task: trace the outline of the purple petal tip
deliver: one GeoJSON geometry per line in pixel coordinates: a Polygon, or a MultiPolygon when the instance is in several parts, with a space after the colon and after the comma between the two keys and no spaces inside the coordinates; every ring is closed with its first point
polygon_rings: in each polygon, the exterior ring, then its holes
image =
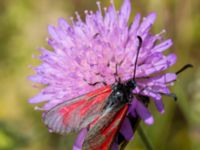
{"type": "Polygon", "coordinates": [[[145,123],[149,125],[152,125],[154,122],[154,118],[152,116],[144,120],[145,123]]]}
{"type": "Polygon", "coordinates": [[[160,111],[161,114],[164,114],[165,112],[164,108],[163,110],[160,111]]]}

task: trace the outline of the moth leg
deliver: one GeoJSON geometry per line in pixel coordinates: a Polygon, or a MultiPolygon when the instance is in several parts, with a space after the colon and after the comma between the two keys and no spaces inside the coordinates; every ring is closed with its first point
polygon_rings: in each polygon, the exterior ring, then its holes
{"type": "Polygon", "coordinates": [[[176,95],[177,94],[171,93],[169,94],[163,94],[166,96],[172,97],[174,100],[175,101],[179,100],[178,99],[176,95]]]}
{"type": "Polygon", "coordinates": [[[114,75],[115,79],[115,82],[120,82],[120,78],[118,76],[118,64],[116,63],[115,67],[115,71],[114,75]]]}
{"type": "Polygon", "coordinates": [[[176,72],[176,75],[180,74],[180,73],[189,68],[192,68],[194,66],[191,64],[187,64],[185,65],[180,69],[176,72]]]}
{"type": "Polygon", "coordinates": [[[86,80],[87,84],[89,84],[87,85],[94,86],[101,83],[105,86],[108,84],[104,81],[91,83],[90,82],[87,82],[87,80],[84,79],[85,82],[86,80]]]}

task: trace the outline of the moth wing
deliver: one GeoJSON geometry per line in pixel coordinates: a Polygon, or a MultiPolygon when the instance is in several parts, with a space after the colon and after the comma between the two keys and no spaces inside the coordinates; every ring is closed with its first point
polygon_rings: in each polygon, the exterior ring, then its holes
{"type": "Polygon", "coordinates": [[[106,86],[104,87],[96,90],[89,93],[70,100],[61,103],[54,107],[44,114],[44,122],[47,126],[52,132],[60,133],[62,134],[74,131],[78,131],[82,128],[86,127],[96,118],[101,114],[103,106],[105,101],[112,91],[111,87],[110,86],[106,86]]]}
{"type": "Polygon", "coordinates": [[[111,110],[101,117],[93,124],[88,133],[84,141],[83,146],[83,150],[109,150],[111,147],[116,135],[119,130],[121,124],[123,120],[127,113],[128,109],[128,104],[125,104],[123,107],[111,109],[111,110]]]}

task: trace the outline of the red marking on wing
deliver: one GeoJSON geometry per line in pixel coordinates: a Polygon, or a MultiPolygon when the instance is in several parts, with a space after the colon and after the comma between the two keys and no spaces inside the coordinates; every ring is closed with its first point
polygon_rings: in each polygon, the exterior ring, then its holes
{"type": "Polygon", "coordinates": [[[85,138],[83,145],[83,150],[109,150],[111,147],[116,135],[119,130],[120,126],[126,115],[128,110],[128,104],[126,104],[121,108],[115,107],[110,110],[101,116],[97,117],[90,125],[89,131],[86,137],[85,138]]]}
{"type": "MultiPolygon", "coordinates": [[[[103,101],[109,96],[111,91],[107,91],[105,92],[104,92],[100,94],[99,95],[92,99],[92,101],[87,101],[87,105],[86,105],[82,108],[80,112],[81,116],[84,116],[88,110],[89,109],[93,107],[95,105],[102,102],[103,101]]],[[[90,97],[94,97],[96,95],[91,96],[91,95],[88,96],[87,94],[88,98],[87,97],[88,100],[92,98],[90,97]]]]}
{"type": "Polygon", "coordinates": [[[98,150],[102,149],[100,150],[106,150],[110,149],[111,145],[112,144],[115,137],[117,131],[112,131],[109,135],[109,137],[104,141],[106,142],[102,143],[101,148],[98,150]]]}
{"type": "Polygon", "coordinates": [[[99,116],[98,116],[90,123],[89,128],[91,128],[96,124],[99,119],[99,116]]]}
{"type": "Polygon", "coordinates": [[[111,91],[111,89],[110,85],[107,85],[107,86],[97,89],[94,91],[87,93],[86,96],[89,97],[96,96],[94,95],[101,94],[103,90],[104,91],[106,92],[107,91],[111,91]]]}
{"type": "Polygon", "coordinates": [[[111,86],[108,85],[84,95],[78,97],[70,100],[64,101],[66,102],[61,103],[54,107],[44,115],[44,121],[47,126],[53,131],[59,133],[63,133],[80,130],[81,128],[86,127],[99,115],[101,115],[102,111],[102,107],[105,101],[112,91],[111,86]]]}
{"type": "Polygon", "coordinates": [[[72,110],[80,106],[81,105],[83,105],[86,101],[87,100],[83,99],[81,100],[80,100],[75,103],[68,106],[66,106],[60,109],[59,112],[63,117],[63,123],[66,124],[68,119],[68,115],[70,112],[72,110]]]}
{"type": "Polygon", "coordinates": [[[107,139],[102,143],[100,147],[101,147],[102,150],[107,150],[111,147],[111,143],[112,144],[116,134],[119,129],[120,126],[122,121],[124,118],[128,110],[128,105],[126,104],[118,113],[111,123],[110,123],[108,127],[107,127],[101,132],[102,134],[103,135],[107,137],[107,139]]]}

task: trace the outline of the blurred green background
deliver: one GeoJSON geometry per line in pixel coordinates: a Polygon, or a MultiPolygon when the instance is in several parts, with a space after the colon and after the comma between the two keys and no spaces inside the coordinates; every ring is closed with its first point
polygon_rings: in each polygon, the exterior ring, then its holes
{"type": "MultiPolygon", "coordinates": [[[[28,104],[27,100],[39,91],[34,89],[31,82],[27,80],[27,76],[33,74],[33,71],[28,67],[30,64],[35,65],[41,63],[37,60],[32,58],[32,54],[39,55],[36,49],[42,46],[47,46],[45,39],[48,36],[47,31],[47,25],[52,24],[56,25],[57,19],[63,17],[70,21],[69,16],[74,16],[74,12],[77,11],[84,17],[83,12],[85,9],[92,10],[97,10],[95,0],[0,0],[0,150],[70,150],[75,136],[73,133],[65,137],[48,133],[47,129],[41,121],[41,112],[35,111],[33,105],[28,104]]],[[[176,83],[172,89],[177,95],[180,100],[176,103],[170,99],[165,97],[164,101],[166,109],[165,114],[161,115],[156,111],[154,106],[150,105],[152,114],[153,113],[156,121],[153,126],[142,125],[149,137],[156,150],[200,150],[200,65],[200,0],[134,0],[132,3],[133,9],[131,19],[132,20],[135,13],[140,12],[144,16],[153,11],[158,14],[157,20],[153,27],[152,32],[157,33],[163,29],[167,29],[166,37],[171,37],[174,42],[174,46],[167,52],[173,52],[177,54],[178,58],[177,64],[169,70],[174,72],[187,63],[192,63],[195,67],[180,74],[176,83]]],[[[134,141],[129,144],[126,150],[141,150],[145,149],[139,137],[136,132],[134,141]]],[[[115,0],[116,7],[119,8],[123,0],[115,0]]],[[[109,0],[103,0],[101,5],[109,6],[109,0]]]]}

